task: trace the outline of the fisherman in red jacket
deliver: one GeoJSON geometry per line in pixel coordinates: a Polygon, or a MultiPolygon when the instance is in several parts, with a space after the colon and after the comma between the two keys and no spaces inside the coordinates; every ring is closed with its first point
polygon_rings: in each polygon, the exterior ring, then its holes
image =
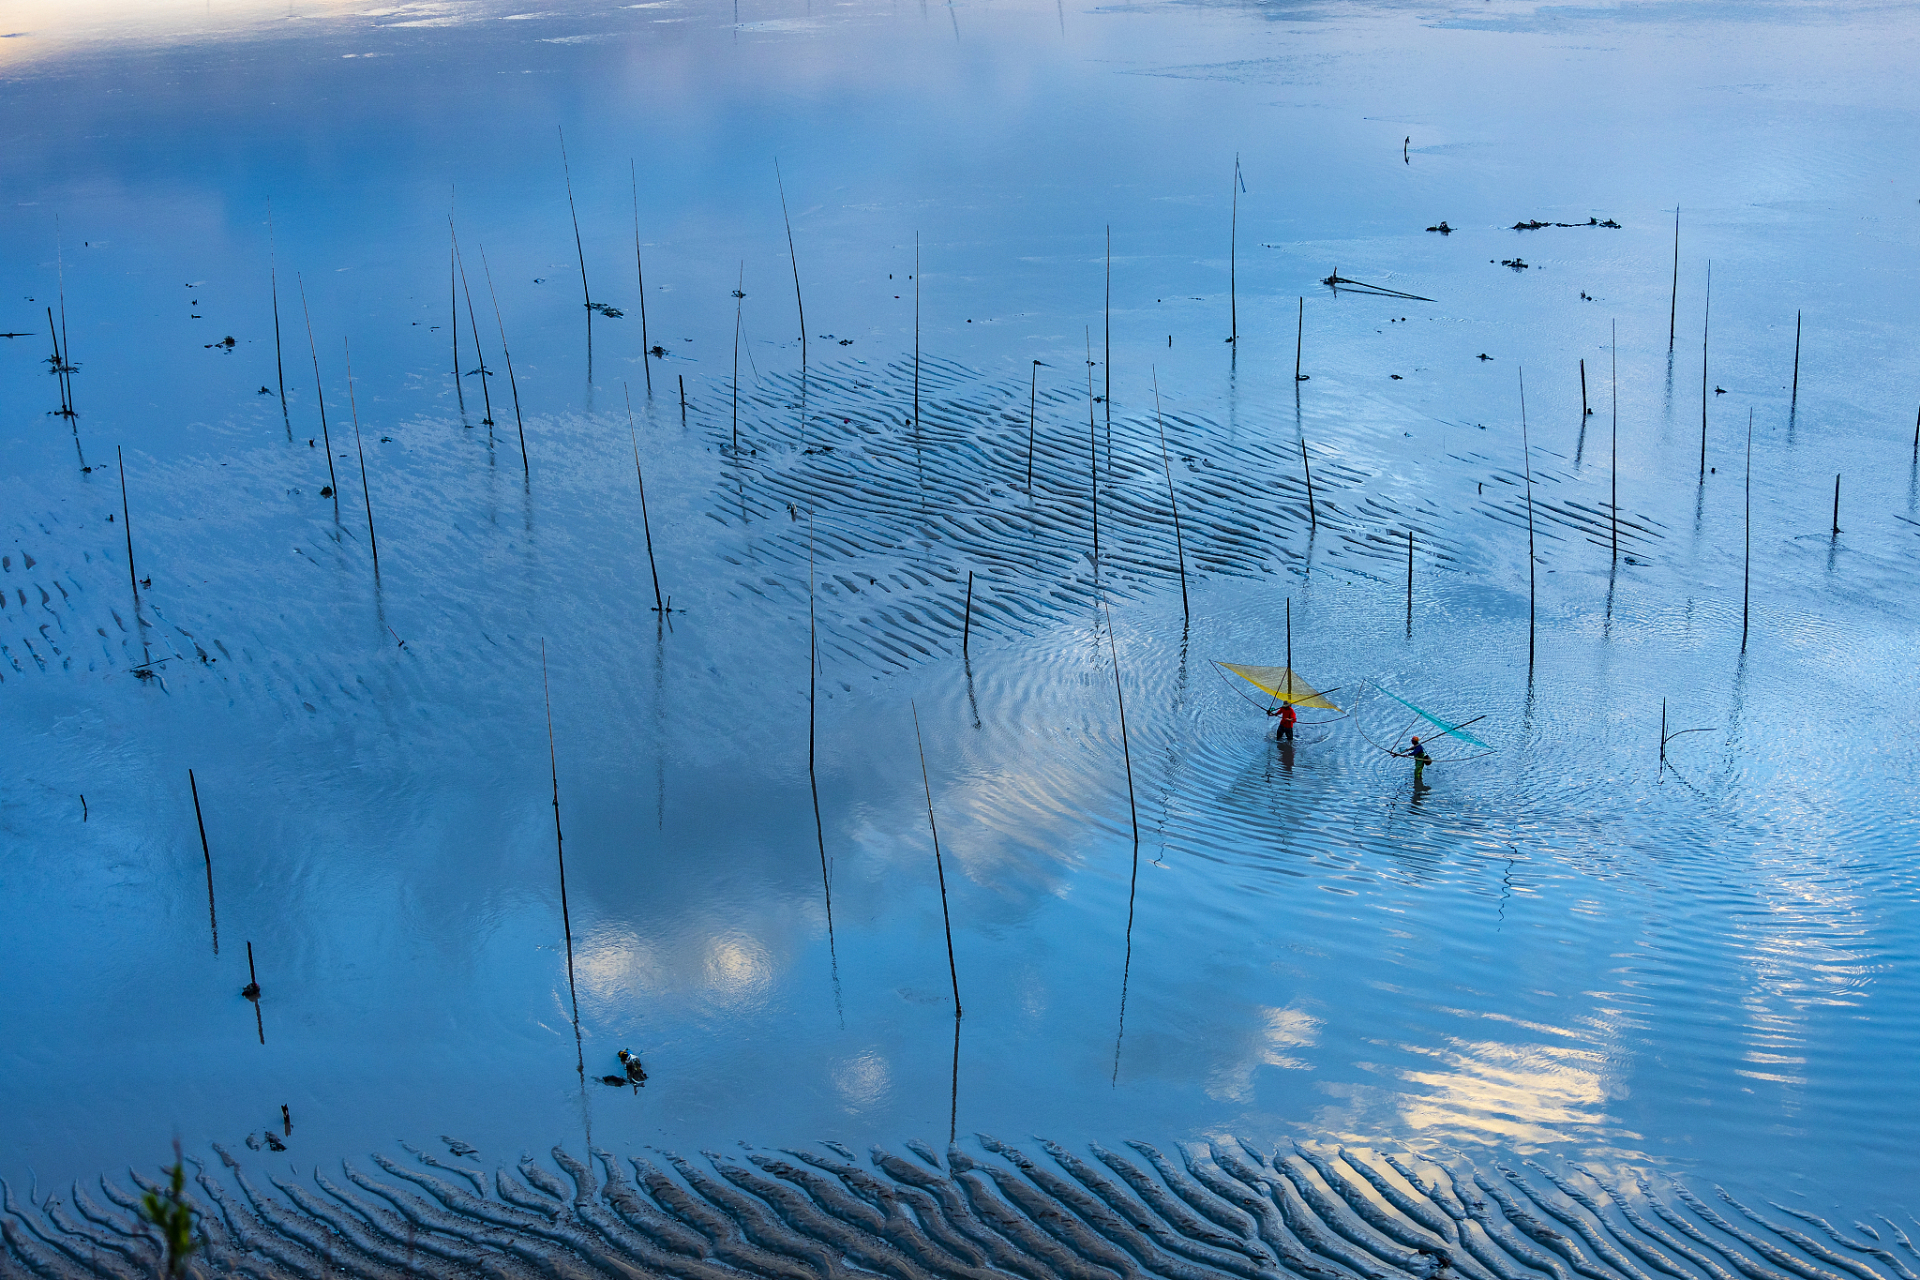
{"type": "Polygon", "coordinates": [[[1276,733],[1276,741],[1292,741],[1294,737],[1294,728],[1298,717],[1291,703],[1283,702],[1279,707],[1268,711],[1268,716],[1278,716],[1280,720],[1276,733]]]}

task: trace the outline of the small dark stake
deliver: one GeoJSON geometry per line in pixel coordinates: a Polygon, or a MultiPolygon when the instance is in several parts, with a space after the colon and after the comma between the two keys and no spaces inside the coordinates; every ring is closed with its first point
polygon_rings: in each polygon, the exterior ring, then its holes
{"type": "Polygon", "coordinates": [[[1798,374],[1800,359],[1802,322],[1801,311],[1796,310],[1796,334],[1792,383],[1792,395],[1790,403],[1790,414],[1797,411],[1797,392],[1798,374]]]}
{"type": "Polygon", "coordinates": [[[130,522],[123,455],[120,446],[116,446],[116,456],[123,501],[123,513],[122,520],[128,553],[129,575],[136,611],[139,603],[139,588],[135,571],[133,547],[131,539],[130,522]]]}
{"type": "Polygon", "coordinates": [[[324,395],[317,358],[317,347],[312,330],[310,314],[305,297],[303,280],[298,273],[296,277],[299,287],[306,326],[309,332],[310,350],[316,381],[316,393],[320,419],[323,431],[322,443],[326,452],[331,487],[337,517],[339,488],[335,471],[324,407],[324,395]]]}
{"type": "Polygon", "coordinates": [[[1920,411],[1917,411],[1916,418],[1916,427],[1914,443],[1914,457],[1916,461],[1920,461],[1920,411]]]}
{"type": "Polygon", "coordinates": [[[264,1046],[264,1028],[260,1004],[260,990],[255,969],[252,943],[248,940],[247,947],[250,983],[244,994],[255,1007],[257,1031],[260,1045],[264,1046]]]}
{"type": "Polygon", "coordinates": [[[214,955],[218,955],[217,915],[215,908],[214,887],[209,844],[197,792],[197,784],[191,767],[189,773],[190,788],[196,813],[196,820],[202,845],[208,886],[210,926],[214,955]]]}
{"type": "Polygon", "coordinates": [[[790,260],[793,270],[796,295],[796,305],[799,319],[802,354],[802,370],[804,378],[807,366],[807,336],[804,315],[804,310],[797,264],[797,254],[795,250],[790,218],[784,195],[784,188],[776,156],[775,163],[777,180],[786,232],[789,243],[790,260]]]}
{"type": "Polygon", "coordinates": [[[1176,553],[1182,591],[1183,613],[1183,623],[1190,624],[1190,611],[1184,562],[1183,538],[1177,506],[1177,497],[1171,475],[1169,451],[1167,447],[1159,394],[1157,386],[1157,370],[1153,374],[1157,426],[1159,431],[1163,457],[1163,469],[1168,485],[1170,506],[1176,537],[1176,553]]]}
{"type": "Polygon", "coordinates": [[[363,447],[357,419],[357,400],[351,368],[350,348],[343,336],[343,350],[345,354],[350,400],[350,409],[355,433],[356,447],[362,479],[363,497],[369,528],[369,538],[373,569],[377,581],[379,574],[377,543],[374,527],[363,447]]]}
{"type": "Polygon", "coordinates": [[[1743,572],[1743,618],[1741,652],[1745,652],[1748,637],[1750,608],[1751,524],[1751,489],[1752,411],[1751,409],[1747,438],[1745,488],[1745,542],[1743,572]]]}
{"type": "MultiPolygon", "coordinates": [[[[644,276],[640,248],[640,230],[637,199],[637,169],[630,158],[630,177],[633,201],[635,234],[636,274],[639,289],[643,352],[643,367],[647,396],[651,400],[651,378],[649,361],[652,357],[648,334],[645,301],[644,276]]],[[[804,354],[804,323],[802,333],[804,354]]]]}
{"type": "Polygon", "coordinates": [[[1131,772],[1129,737],[1125,718],[1124,697],[1110,610],[1103,600],[1103,607],[1106,617],[1110,651],[1114,669],[1117,703],[1122,734],[1123,754],[1128,789],[1134,853],[1136,864],[1139,845],[1139,829],[1134,784],[1131,772]]]}
{"type": "Polygon", "coordinates": [[[1237,200],[1241,182],[1239,157],[1236,152],[1232,190],[1232,208],[1230,226],[1230,333],[1229,342],[1235,344],[1237,353],[1237,200]]]}
{"type": "MultiPolygon", "coordinates": [[[[643,476],[637,446],[637,435],[634,426],[629,395],[626,400],[630,429],[630,438],[633,448],[637,481],[643,517],[643,531],[656,599],[655,612],[664,615],[665,609],[660,590],[656,563],[650,537],[650,522],[648,518],[643,476]]],[[[623,396],[626,396],[626,387],[623,382],[623,396]]]]}
{"type": "Polygon", "coordinates": [[[584,262],[584,251],[578,225],[577,212],[571,187],[570,168],[564,143],[564,129],[558,128],[570,214],[572,219],[583,289],[584,304],[586,309],[587,373],[589,384],[592,379],[592,363],[591,322],[593,311],[584,262]]]}
{"type": "Polygon", "coordinates": [[[88,809],[84,794],[78,795],[83,807],[83,824],[88,820],[88,809]]]}
{"type": "Polygon", "coordinates": [[[1841,476],[1836,474],[1834,494],[1832,525],[1832,536],[1837,537],[1841,531],[1838,521],[1840,498],[1840,486],[1841,476]]]}
{"type": "Polygon", "coordinates": [[[460,359],[458,355],[457,294],[458,271],[457,266],[457,254],[453,241],[453,223],[450,215],[449,220],[450,242],[449,272],[450,316],[449,326],[452,344],[453,374],[459,408],[464,418],[464,397],[460,359]]]}
{"type": "Polygon", "coordinates": [[[1304,296],[1298,300],[1298,311],[1296,345],[1296,365],[1295,378],[1296,384],[1302,380],[1302,362],[1304,327],[1304,296]]]}
{"type": "Polygon", "coordinates": [[[1413,576],[1414,568],[1414,532],[1410,529],[1407,536],[1408,554],[1407,559],[1406,622],[1407,636],[1411,636],[1412,604],[1413,576]]]}
{"type": "Polygon", "coordinates": [[[915,236],[914,309],[914,361],[913,384],[913,425],[917,437],[919,430],[920,341],[920,260],[918,231],[915,236]]]}
{"type": "Polygon", "coordinates": [[[739,280],[735,291],[736,301],[736,325],[734,337],[732,385],[732,452],[737,455],[739,446],[738,437],[738,360],[742,321],[744,270],[744,263],[742,259],[739,270],[739,280]]]}
{"type": "Polygon", "coordinates": [[[1699,472],[1699,478],[1703,483],[1706,470],[1708,381],[1708,334],[1710,322],[1711,282],[1711,260],[1707,265],[1707,283],[1705,309],[1703,313],[1702,374],[1702,427],[1699,472]]]}
{"type": "Polygon", "coordinates": [[[683,429],[686,425],[687,417],[687,403],[684,384],[684,375],[677,375],[679,390],[679,398],[683,424],[683,429]]]}
{"type": "Polygon", "coordinates": [[[1317,532],[1317,518],[1316,507],[1312,488],[1310,468],[1307,447],[1302,434],[1299,441],[1307,494],[1307,502],[1311,529],[1317,532]]]}
{"type": "Polygon", "coordinates": [[[947,894],[930,789],[930,783],[924,755],[924,748],[917,717],[917,706],[910,701],[914,722],[917,747],[923,772],[923,786],[925,790],[939,883],[956,1014],[956,1021],[961,1017],[961,1002],[957,982],[957,967],[955,963],[947,894]]]}
{"type": "MultiPolygon", "coordinates": [[[[550,751],[550,768],[556,837],[556,853],[559,871],[559,881],[573,1018],[577,1047],[580,1041],[579,1020],[568,902],[565,877],[563,840],[561,828],[557,778],[557,756],[552,725],[550,687],[547,671],[546,651],[543,638],[541,645],[543,683],[550,751]]],[[[580,1069],[584,1075],[583,1056],[580,1069]]]]}
{"type": "Polygon", "coordinates": [[[276,370],[278,379],[279,395],[283,411],[283,422],[291,443],[290,416],[286,397],[282,351],[281,327],[277,304],[277,264],[270,198],[267,203],[270,240],[270,285],[275,334],[276,358],[276,370]]]}
{"type": "MultiPolygon", "coordinates": [[[[1027,488],[1031,499],[1032,494],[1035,439],[1035,414],[1037,402],[1037,370],[1041,362],[1036,359],[1032,361],[1030,380],[1029,447],[1027,466],[1027,488]]],[[[1920,440],[1920,428],[1917,428],[1917,440],[1920,440]]]]}
{"type": "Polygon", "coordinates": [[[1524,371],[1519,370],[1520,402],[1523,433],[1523,449],[1529,541],[1529,667],[1531,671],[1534,662],[1535,646],[1535,583],[1536,573],[1534,520],[1531,499],[1531,470],[1524,397],[1524,371]]]}
{"type": "Polygon", "coordinates": [[[478,333],[477,320],[468,279],[465,275],[463,259],[459,253],[456,234],[454,238],[455,255],[462,291],[465,296],[478,367],[477,371],[483,392],[483,425],[494,426],[494,421],[491,416],[490,393],[486,380],[493,374],[486,367],[478,333]]]}
{"type": "Polygon", "coordinates": [[[1674,350],[1677,320],[1677,289],[1679,258],[1680,220],[1680,207],[1676,205],[1673,262],[1672,291],[1670,303],[1670,331],[1669,352],[1674,350]]]}
{"type": "Polygon", "coordinates": [[[1087,334],[1088,353],[1087,366],[1089,422],[1090,474],[1091,516],[1094,564],[1097,572],[1099,555],[1098,496],[1098,462],[1095,420],[1093,410],[1092,371],[1093,363],[1090,357],[1090,328],[1087,334]]]}
{"type": "Polygon", "coordinates": [[[1666,727],[1667,723],[1666,706],[1666,701],[1663,697],[1661,705],[1661,717],[1660,740],[1659,759],[1663,769],[1665,757],[1665,748],[1667,741],[1666,727]]]}
{"type": "Polygon", "coordinates": [[[970,569],[968,577],[963,624],[963,659],[969,655],[971,600],[973,592],[973,585],[974,573],[970,569]]]}
{"type": "Polygon", "coordinates": [[[1611,386],[1612,441],[1610,459],[1610,472],[1611,494],[1610,500],[1611,552],[1613,560],[1618,560],[1618,537],[1617,444],[1618,426],[1617,403],[1617,319],[1612,325],[1612,342],[1611,357],[1612,363],[1611,386]]]}
{"type": "Polygon", "coordinates": [[[1586,374],[1583,358],[1579,363],[1580,380],[1582,397],[1582,408],[1583,412],[1582,425],[1584,431],[1584,418],[1591,413],[1589,406],[1586,374]]]}
{"type": "Polygon", "coordinates": [[[1110,452],[1111,436],[1111,408],[1112,404],[1111,387],[1111,228],[1109,224],[1106,229],[1105,309],[1104,314],[1104,392],[1105,416],[1110,452]]]}
{"type": "Polygon", "coordinates": [[[530,481],[530,464],[527,453],[521,409],[517,394],[517,382],[514,375],[510,352],[504,330],[504,322],[490,273],[483,243],[480,247],[483,260],[483,266],[494,307],[503,347],[503,355],[507,369],[516,417],[516,424],[523,455],[523,473],[530,481]]]}

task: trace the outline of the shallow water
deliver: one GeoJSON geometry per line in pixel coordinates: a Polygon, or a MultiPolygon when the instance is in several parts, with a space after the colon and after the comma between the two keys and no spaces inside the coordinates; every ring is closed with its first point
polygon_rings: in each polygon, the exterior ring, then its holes
{"type": "Polygon", "coordinates": [[[4,364],[4,870],[5,1173],[51,1183],[280,1128],[300,1169],[447,1133],[487,1151],[926,1140],[977,1132],[1111,1142],[1231,1136],[1660,1171],[1762,1200],[1911,1211],[1916,1130],[1911,640],[1915,510],[1911,23],[1877,6],[813,6],[663,4],[607,9],[447,5],[16,6],[0,54],[8,113],[4,364]],[[1295,665],[1355,712],[1282,752],[1209,660],[1282,662],[1289,598],[1295,665]],[[1378,749],[1412,719],[1373,684],[1460,721],[1499,750],[1434,766],[1425,792],[1378,749]],[[818,836],[808,778],[809,575],[818,625],[818,836]],[[77,419],[63,419],[43,326],[63,305],[77,419]],[[963,1016],[957,1034],[926,794],[936,809],[963,1016]],[[1611,322],[1618,321],[1620,561],[1612,558],[1611,322]],[[632,468],[637,447],[670,629],[659,625],[632,468]],[[578,1048],[554,845],[554,774],[565,844],[578,1048]],[[632,256],[637,210],[654,359],[648,397],[632,256]],[[644,1091],[593,1085],[626,1046],[647,1063],[644,1091]],[[802,368],[776,155],[809,319],[802,368]],[[1706,260],[1713,266],[1704,481],[1699,481],[1706,260]],[[1176,549],[1155,412],[1156,379],[1182,521],[1176,549]],[[213,949],[190,768],[210,849],[219,944],[213,949]],[[1535,656],[1528,664],[1528,484],[1537,550],[1535,656]],[[1333,271],[1432,302],[1318,285],[1333,271]],[[449,199],[467,286],[449,299],[449,199]],[[1104,309],[1106,227],[1113,232],[1111,358],[1104,309]],[[579,260],[596,302],[589,372],[579,260]],[[128,584],[122,478],[141,590],[128,584]],[[242,1001],[250,941],[263,1000],[242,1001]]]}

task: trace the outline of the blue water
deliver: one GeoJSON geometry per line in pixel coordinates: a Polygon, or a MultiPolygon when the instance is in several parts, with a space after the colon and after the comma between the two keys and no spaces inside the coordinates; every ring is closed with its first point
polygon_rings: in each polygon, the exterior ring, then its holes
{"type": "Polygon", "coordinates": [[[740,5],[625,6],[17,5],[5,21],[4,300],[0,650],[4,1167],[56,1181],[280,1126],[300,1167],[446,1132],[486,1149],[927,1139],[974,1132],[1167,1141],[1227,1134],[1651,1168],[1816,1206],[1912,1207],[1916,1108],[1913,677],[1916,342],[1913,27],[1902,10],[1860,5],[740,5]],[[1210,661],[1283,662],[1290,599],[1294,665],[1352,712],[1285,753],[1210,661]],[[1424,791],[1385,753],[1412,718],[1378,688],[1460,721],[1498,750],[1441,749],[1424,791]],[[818,633],[818,834],[808,776],[809,572],[818,633]],[[64,317],[76,419],[48,372],[47,306],[64,317]],[[647,1064],[640,1093],[592,1084],[626,1046],[647,1064]],[[657,614],[633,464],[638,449],[667,622],[657,614]],[[558,775],[579,1049],[553,831],[558,775]],[[215,955],[189,768],[204,814],[220,941],[215,955]],[[637,217],[652,359],[648,393],[634,258],[637,217]],[[953,970],[927,817],[937,816],[953,970]],[[467,279],[450,300],[450,211],[467,279]],[[1319,284],[1333,272],[1422,300],[1319,284]],[[1528,486],[1536,547],[1529,651],[1528,486]],[[123,478],[140,593],[128,584],[123,478]],[[808,322],[802,378],[794,258],[808,322]]]}

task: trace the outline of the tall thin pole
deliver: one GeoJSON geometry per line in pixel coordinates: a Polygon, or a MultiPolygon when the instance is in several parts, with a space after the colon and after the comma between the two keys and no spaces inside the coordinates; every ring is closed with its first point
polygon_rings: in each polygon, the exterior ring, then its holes
{"type": "Polygon", "coordinates": [[[1406,631],[1409,638],[1411,634],[1415,534],[1410,528],[1407,535],[1406,619],[1406,631]]]}
{"type": "Polygon", "coordinates": [[[559,871],[559,881],[568,968],[570,993],[577,1039],[579,1022],[569,910],[565,877],[563,840],[561,828],[557,778],[557,759],[551,713],[551,700],[544,638],[541,643],[543,685],[550,750],[550,768],[556,837],[556,853],[559,871]]]}
{"type": "Polygon", "coordinates": [[[1237,198],[1240,186],[1240,160],[1236,152],[1232,193],[1232,209],[1230,229],[1230,342],[1237,345],[1237,198]]]}
{"type": "Polygon", "coordinates": [[[1531,466],[1524,396],[1524,370],[1519,370],[1519,388],[1523,435],[1523,447],[1529,542],[1529,667],[1533,666],[1535,650],[1535,538],[1533,514],[1531,499],[1531,466]]]}
{"type": "Polygon", "coordinates": [[[1610,476],[1611,548],[1612,560],[1618,560],[1618,482],[1617,459],[1618,427],[1617,400],[1617,319],[1612,324],[1612,342],[1611,346],[1612,374],[1611,398],[1612,404],[1612,439],[1610,461],[1610,476]]]}
{"type": "Polygon", "coordinates": [[[1087,334],[1088,356],[1087,365],[1089,424],[1091,518],[1092,522],[1093,552],[1097,572],[1099,554],[1098,523],[1098,460],[1091,377],[1093,364],[1090,357],[1090,328],[1087,334]]]}
{"type": "Polygon", "coordinates": [[[504,324],[486,256],[483,243],[480,247],[483,260],[483,269],[486,274],[500,332],[516,416],[516,424],[523,455],[523,472],[530,480],[530,464],[528,460],[521,409],[517,394],[517,382],[514,375],[509,348],[504,330],[504,324]]]}
{"type": "Polygon", "coordinates": [[[291,442],[290,416],[286,397],[282,351],[281,327],[277,304],[277,265],[270,197],[267,202],[270,240],[270,283],[275,334],[276,354],[276,368],[280,399],[283,411],[283,422],[291,442]]]}
{"type": "MultiPolygon", "coordinates": [[[[450,333],[452,346],[453,372],[459,409],[464,418],[464,397],[461,364],[458,354],[457,253],[453,240],[453,223],[450,215],[449,220],[450,243],[449,256],[450,333]]],[[[302,290],[303,303],[304,307],[304,294],[302,290]]]]}
{"type": "Polygon", "coordinates": [[[1676,209],[1674,239],[1672,292],[1670,302],[1670,333],[1669,352],[1674,350],[1677,321],[1677,288],[1679,257],[1680,225],[1680,208],[1677,204],[1676,209]]]}
{"type": "Polygon", "coordinates": [[[310,350],[316,381],[316,394],[323,433],[322,442],[326,452],[331,487],[337,514],[338,506],[338,485],[330,443],[330,436],[324,409],[324,394],[317,359],[317,347],[313,333],[310,314],[305,296],[303,280],[297,272],[296,278],[298,283],[306,326],[309,332],[310,350]]]}
{"type": "Polygon", "coordinates": [[[1291,600],[1289,596],[1286,601],[1285,617],[1286,621],[1286,647],[1285,651],[1286,663],[1286,700],[1290,702],[1292,698],[1291,643],[1291,600]]]}
{"type": "Polygon", "coordinates": [[[920,341],[920,266],[919,235],[916,230],[914,256],[915,265],[914,280],[914,360],[913,383],[913,424],[916,436],[919,430],[920,341]]]}
{"type": "Polygon", "coordinates": [[[829,869],[824,847],[824,828],[819,801],[815,757],[815,736],[818,659],[815,608],[813,513],[809,510],[809,730],[808,756],[809,778],[816,821],[816,835],[821,868],[831,951],[833,934],[829,869]]]}
{"type": "MultiPolygon", "coordinates": [[[[644,276],[640,244],[640,231],[637,200],[637,169],[630,157],[630,179],[632,190],[635,232],[636,271],[640,302],[640,315],[643,339],[643,366],[647,396],[651,399],[651,380],[650,371],[651,349],[648,336],[645,301],[644,276]]],[[[804,324],[802,335],[804,344],[804,324]]]]}
{"type": "Polygon", "coordinates": [[[738,360],[742,321],[742,312],[744,297],[744,262],[742,259],[739,270],[739,278],[735,292],[736,300],[736,325],[734,337],[731,399],[732,403],[732,451],[737,457],[738,447],[738,360]]]}
{"type": "Polygon", "coordinates": [[[364,505],[369,526],[369,537],[373,568],[377,579],[379,575],[377,544],[374,527],[363,447],[357,419],[357,403],[351,366],[350,347],[343,335],[343,349],[345,355],[350,401],[350,409],[355,433],[356,447],[362,479],[364,505]]]}
{"type": "Polygon", "coordinates": [[[1310,520],[1310,528],[1317,533],[1317,515],[1311,481],[1310,467],[1306,443],[1302,434],[1299,440],[1307,493],[1307,502],[1310,520]]]}
{"type": "Polygon", "coordinates": [[[557,126],[562,154],[565,179],[570,211],[572,218],[586,310],[587,358],[587,370],[589,383],[592,377],[591,320],[593,311],[584,262],[584,251],[578,224],[577,212],[571,187],[570,168],[564,143],[564,129],[557,126]]]}
{"type": "Polygon", "coordinates": [[[802,352],[803,376],[807,365],[807,337],[797,260],[790,220],[784,194],[784,187],[776,156],[775,160],[776,178],[779,190],[793,270],[796,294],[796,304],[799,317],[802,352]]]}
{"type": "Polygon", "coordinates": [[[456,232],[453,239],[456,264],[462,289],[465,295],[478,366],[477,372],[481,379],[484,415],[482,425],[494,426],[491,416],[490,395],[487,380],[491,375],[491,371],[487,369],[479,340],[476,315],[467,278],[464,271],[463,259],[458,249],[456,232]]]}
{"type": "Polygon", "coordinates": [[[1130,812],[1135,850],[1137,851],[1139,840],[1139,826],[1133,779],[1131,772],[1129,737],[1125,718],[1124,697],[1109,606],[1103,601],[1102,606],[1106,616],[1109,643],[1115,678],[1117,702],[1122,733],[1123,751],[1128,788],[1130,812]]]}
{"type": "Polygon", "coordinates": [[[206,833],[193,770],[189,768],[190,791],[192,795],[205,864],[209,901],[209,911],[213,953],[218,956],[217,914],[215,908],[214,885],[209,843],[206,833]]]}
{"type": "Polygon", "coordinates": [[[1166,441],[1159,394],[1157,386],[1157,370],[1153,375],[1157,427],[1159,431],[1163,457],[1163,469],[1168,484],[1170,506],[1176,535],[1176,551],[1182,591],[1183,621],[1190,624],[1190,611],[1184,562],[1183,539],[1177,505],[1177,498],[1170,470],[1170,459],[1166,441]]]}
{"type": "Polygon", "coordinates": [[[1748,637],[1750,606],[1751,532],[1751,467],[1753,414],[1751,408],[1747,437],[1745,489],[1745,546],[1743,570],[1743,599],[1741,652],[1745,652],[1748,637]]]}
{"type": "Polygon", "coordinates": [[[129,576],[136,611],[139,603],[139,589],[134,564],[134,556],[131,538],[130,521],[123,454],[120,446],[116,445],[116,458],[123,498],[123,513],[122,520],[128,554],[129,576]]]}
{"type": "Polygon", "coordinates": [[[1105,311],[1104,388],[1105,417],[1110,449],[1111,433],[1111,409],[1112,405],[1111,386],[1111,228],[1109,224],[1106,229],[1105,311]]]}
{"type": "Polygon", "coordinates": [[[1702,425],[1699,476],[1702,482],[1706,473],[1707,415],[1708,387],[1708,335],[1710,323],[1711,283],[1711,260],[1707,265],[1707,284],[1705,309],[1703,313],[1702,372],[1702,412],[1702,425]]]}
{"type": "Polygon", "coordinates": [[[632,444],[636,469],[636,475],[643,517],[643,530],[656,600],[655,611],[664,615],[665,611],[659,584],[656,564],[650,534],[650,522],[648,518],[643,478],[637,446],[637,434],[634,427],[630,399],[624,382],[623,388],[630,428],[630,439],[632,444]]]}
{"type": "Polygon", "coordinates": [[[1027,491],[1032,497],[1035,439],[1035,416],[1037,401],[1037,370],[1041,362],[1037,359],[1032,361],[1030,378],[1029,446],[1027,464],[1027,491]]]}
{"type": "Polygon", "coordinates": [[[969,655],[970,633],[971,601],[973,590],[974,572],[969,569],[963,618],[963,659],[969,655]]]}
{"type": "Polygon", "coordinates": [[[1790,404],[1790,413],[1797,410],[1797,392],[1798,374],[1800,359],[1802,327],[1802,313],[1796,309],[1796,333],[1792,382],[1792,396],[1790,404]]]}
{"type": "Polygon", "coordinates": [[[1298,299],[1298,317],[1296,343],[1296,364],[1295,379],[1296,383],[1302,380],[1302,359],[1304,328],[1304,296],[1298,299]]]}
{"type": "Polygon", "coordinates": [[[1841,531],[1838,521],[1840,499],[1841,475],[1836,473],[1834,493],[1834,498],[1831,536],[1837,537],[1841,531]]]}
{"type": "Polygon", "coordinates": [[[961,1002],[957,982],[957,967],[955,962],[943,865],[939,847],[923,743],[917,717],[917,706],[910,701],[916,734],[916,742],[923,773],[923,786],[925,790],[939,882],[954,998],[957,1020],[961,1015],[961,1002]]]}

